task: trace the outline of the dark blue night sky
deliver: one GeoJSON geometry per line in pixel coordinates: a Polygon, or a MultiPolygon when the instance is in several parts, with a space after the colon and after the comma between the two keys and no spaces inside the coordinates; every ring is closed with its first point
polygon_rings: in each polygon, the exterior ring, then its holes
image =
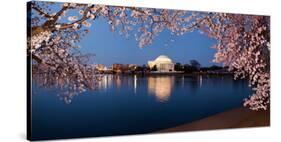
{"type": "Polygon", "coordinates": [[[197,31],[190,33],[185,34],[181,36],[173,36],[168,30],[164,31],[157,36],[152,44],[143,48],[138,48],[138,42],[136,41],[133,33],[127,38],[123,35],[119,35],[119,31],[111,32],[108,23],[103,19],[99,18],[94,21],[90,29],[90,33],[86,35],[83,39],[79,44],[82,48],[80,49],[84,52],[93,53],[95,54],[95,63],[103,64],[110,67],[113,63],[132,64],[136,64],[140,65],[147,64],[147,60],[153,60],[160,55],[166,55],[171,58],[175,62],[179,62],[183,64],[190,63],[188,62],[192,59],[198,60],[202,66],[210,66],[216,64],[212,62],[215,50],[210,47],[215,44],[216,41],[207,37],[207,36],[202,34],[197,31]]]}
{"type": "MultiPolygon", "coordinates": [[[[215,50],[210,47],[216,43],[215,39],[210,39],[208,36],[197,31],[187,33],[181,36],[174,36],[167,30],[165,30],[156,37],[151,45],[146,46],[142,49],[139,47],[134,35],[134,31],[136,31],[137,27],[133,27],[135,28],[127,38],[123,35],[119,35],[119,31],[111,32],[108,22],[104,18],[99,17],[93,21],[90,21],[92,25],[90,28],[90,33],[83,37],[81,41],[78,45],[82,47],[81,50],[87,53],[92,53],[96,54],[94,63],[110,66],[115,63],[130,64],[136,64],[140,65],[147,64],[147,60],[153,60],[160,55],[166,55],[172,59],[174,63],[179,62],[183,64],[189,63],[190,60],[194,59],[200,62],[201,66],[210,66],[216,64],[212,61],[214,56],[215,50]]],[[[78,11],[76,10],[69,10],[65,17],[60,21],[64,22],[68,22],[66,17],[70,16],[77,15],[78,11]]],[[[52,6],[52,10],[57,11],[59,10],[60,4],[52,6]]]]}

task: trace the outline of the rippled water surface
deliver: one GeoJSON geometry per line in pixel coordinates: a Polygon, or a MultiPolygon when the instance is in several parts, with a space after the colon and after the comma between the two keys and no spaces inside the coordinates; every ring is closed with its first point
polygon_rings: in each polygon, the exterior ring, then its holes
{"type": "Polygon", "coordinates": [[[242,106],[244,98],[251,94],[250,88],[248,88],[247,81],[240,80],[238,81],[233,80],[231,76],[191,76],[177,75],[155,76],[123,75],[106,75],[99,84],[96,90],[87,91],[73,98],[71,103],[67,104],[57,96],[58,90],[52,89],[41,88],[33,84],[32,109],[32,131],[34,139],[66,138],[71,137],[116,135],[146,133],[153,132],[191,122],[208,116],[234,108],[242,106]]]}

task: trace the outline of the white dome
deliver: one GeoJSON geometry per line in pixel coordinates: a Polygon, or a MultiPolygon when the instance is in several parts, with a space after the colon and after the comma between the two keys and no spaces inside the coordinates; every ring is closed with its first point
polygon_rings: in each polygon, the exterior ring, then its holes
{"type": "Polygon", "coordinates": [[[161,55],[155,59],[155,62],[165,62],[172,63],[172,61],[168,56],[164,55],[161,55]]]}

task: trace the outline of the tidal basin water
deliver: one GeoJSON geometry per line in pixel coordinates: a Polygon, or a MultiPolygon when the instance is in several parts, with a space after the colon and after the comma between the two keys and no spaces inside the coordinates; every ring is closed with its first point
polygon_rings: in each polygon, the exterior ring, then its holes
{"type": "Polygon", "coordinates": [[[77,137],[102,136],[147,133],[156,132],[160,130],[191,122],[197,120],[234,108],[243,106],[243,99],[251,95],[251,90],[248,86],[246,80],[233,80],[231,76],[217,76],[199,75],[195,76],[175,75],[153,75],[148,76],[134,75],[105,75],[96,90],[87,91],[73,98],[71,104],[67,104],[57,96],[57,90],[50,88],[47,89],[39,87],[35,84],[33,85],[32,106],[32,134],[33,139],[43,139],[62,138],[77,137]]]}

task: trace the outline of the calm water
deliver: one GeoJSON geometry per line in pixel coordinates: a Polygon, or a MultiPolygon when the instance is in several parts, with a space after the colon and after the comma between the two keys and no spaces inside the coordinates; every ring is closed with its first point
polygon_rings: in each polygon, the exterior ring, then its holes
{"type": "Polygon", "coordinates": [[[242,106],[244,98],[251,94],[246,81],[235,81],[229,76],[185,76],[181,75],[173,76],[125,76],[109,75],[104,77],[97,90],[88,91],[78,96],[74,97],[71,103],[67,104],[59,98],[53,89],[47,89],[39,88],[35,84],[33,88],[32,105],[32,131],[34,139],[43,139],[92,136],[99,136],[146,133],[153,132],[164,129],[187,123],[221,112],[234,108],[242,106]]]}

